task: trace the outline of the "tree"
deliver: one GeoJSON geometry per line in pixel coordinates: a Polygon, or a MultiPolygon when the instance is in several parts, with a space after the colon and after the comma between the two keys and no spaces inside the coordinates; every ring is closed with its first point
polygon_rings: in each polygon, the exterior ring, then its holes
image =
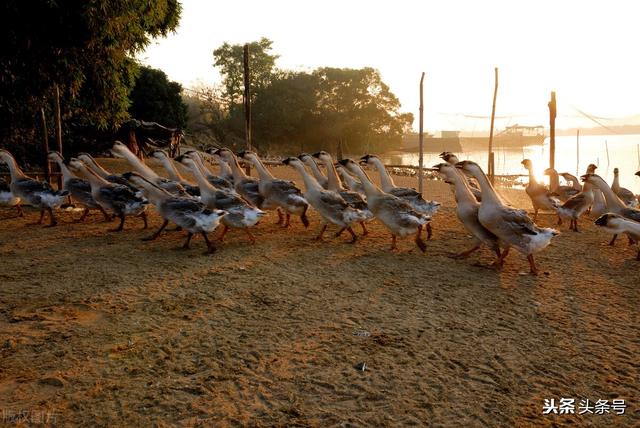
{"type": "Polygon", "coordinates": [[[179,83],[170,81],[164,72],[150,67],[142,66],[135,82],[135,85],[130,95],[131,105],[129,108],[129,112],[132,117],[143,120],[157,122],[162,125],[172,128],[185,128],[187,121],[187,106],[182,99],[182,87],[179,83]]]}
{"type": "Polygon", "coordinates": [[[6,0],[0,4],[0,14],[4,19],[0,31],[4,46],[0,53],[0,137],[12,136],[17,128],[33,132],[36,114],[40,108],[48,108],[55,86],[59,87],[66,121],[72,125],[88,125],[105,129],[116,125],[127,117],[128,95],[134,81],[136,65],[131,57],[149,43],[151,37],[164,36],[177,27],[182,5],[176,0],[94,0],[82,1],[6,0]]]}
{"type": "MultiPolygon", "coordinates": [[[[242,98],[244,90],[243,45],[231,45],[225,42],[222,46],[212,52],[215,60],[214,65],[220,67],[220,71],[223,77],[223,82],[225,89],[224,96],[229,110],[233,109],[234,105],[242,103],[242,98]]],[[[270,54],[272,47],[272,41],[266,38],[262,38],[258,41],[249,43],[249,53],[250,71],[249,75],[252,93],[253,97],[269,85],[274,77],[275,65],[275,61],[280,56],[270,54]]]]}

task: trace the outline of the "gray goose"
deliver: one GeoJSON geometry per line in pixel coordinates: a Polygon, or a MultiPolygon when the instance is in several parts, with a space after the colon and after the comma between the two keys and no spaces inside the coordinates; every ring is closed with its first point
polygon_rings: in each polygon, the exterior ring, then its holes
{"type": "Polygon", "coordinates": [[[233,179],[231,175],[231,170],[228,165],[217,156],[216,157],[221,168],[221,175],[219,176],[212,174],[211,170],[206,166],[201,153],[195,150],[191,150],[184,153],[185,155],[189,155],[192,160],[194,161],[200,172],[204,175],[211,185],[219,189],[233,189],[233,179]],[[226,171],[228,169],[228,174],[226,171]]]}
{"type": "Polygon", "coordinates": [[[614,167],[614,179],[611,186],[612,191],[628,206],[634,208],[638,206],[638,201],[633,193],[628,189],[621,187],[619,183],[619,169],[614,167]]]}
{"type": "Polygon", "coordinates": [[[541,209],[551,210],[556,212],[560,203],[545,186],[537,182],[534,173],[532,162],[528,159],[524,159],[521,163],[528,170],[529,176],[529,181],[525,189],[526,193],[531,199],[534,210],[533,222],[537,220],[538,211],[541,209]]]}
{"type": "Polygon", "coordinates": [[[462,161],[456,166],[472,174],[479,184],[482,192],[483,198],[478,211],[478,219],[483,226],[497,236],[504,249],[496,266],[501,267],[512,246],[526,256],[530,266],[530,273],[536,275],[539,271],[535,263],[534,254],[548,246],[552,238],[559,234],[556,230],[548,228],[540,228],[530,219],[525,210],[514,209],[503,204],[490,182],[477,163],[470,161],[462,161]]]}
{"type": "MultiPolygon", "coordinates": [[[[261,209],[276,209],[278,206],[268,203],[261,194],[259,188],[259,180],[253,177],[246,175],[239,165],[236,156],[231,150],[225,148],[215,149],[213,153],[229,164],[233,174],[233,182],[235,191],[250,203],[255,206],[261,209]]],[[[283,219],[280,211],[278,211],[279,217],[278,224],[282,223],[283,219]]]]}
{"type": "MultiPolygon", "coordinates": [[[[626,218],[618,214],[610,213],[606,213],[599,217],[595,222],[597,226],[601,227],[608,232],[612,233],[616,236],[623,233],[628,235],[630,239],[633,239],[636,243],[640,243],[640,222],[626,218]]],[[[640,250],[639,248],[636,258],[637,261],[640,261],[640,250]]]]}
{"type": "Polygon", "coordinates": [[[83,222],[91,209],[100,210],[106,221],[112,221],[111,216],[106,212],[102,206],[95,201],[91,193],[91,187],[88,181],[78,177],[69,170],[63,157],[58,151],[50,151],[48,155],[49,159],[57,164],[62,174],[63,189],[69,192],[74,201],[84,208],[84,212],[78,221],[83,222]]]}
{"type": "MultiPolygon", "coordinates": [[[[218,165],[220,172],[218,177],[226,181],[232,185],[230,186],[223,186],[226,187],[233,187],[234,181],[233,183],[234,177],[233,172],[230,164],[220,157],[218,153],[218,148],[209,148],[206,152],[212,156],[216,161],[218,165]]],[[[219,182],[217,185],[222,186],[219,182]]],[[[212,184],[216,185],[213,181],[212,184]]]]}
{"type": "MultiPolygon", "coordinates": [[[[481,192],[477,184],[473,178],[469,175],[461,170],[456,168],[456,170],[464,176],[470,191],[471,191],[478,202],[480,202],[482,198],[481,192]]],[[[457,156],[451,152],[443,152],[438,156],[443,160],[451,165],[455,168],[455,165],[460,162],[457,156]]],[[[451,185],[452,190],[455,195],[455,186],[451,185]]]]}
{"type": "Polygon", "coordinates": [[[123,230],[126,216],[139,216],[143,219],[145,230],[148,226],[146,212],[148,201],[140,196],[129,187],[107,181],[95,173],[83,162],[75,158],[69,159],[69,168],[73,171],[81,174],[89,181],[91,188],[91,193],[95,201],[101,205],[105,210],[112,211],[114,215],[120,218],[120,225],[115,229],[111,229],[112,232],[119,232],[123,230]]]}
{"type": "Polygon", "coordinates": [[[320,184],[323,189],[328,189],[328,178],[321,172],[319,167],[317,163],[314,158],[310,155],[306,153],[301,153],[298,157],[311,171],[316,181],[320,184]]]}
{"type": "Polygon", "coordinates": [[[187,181],[180,173],[173,163],[171,158],[167,154],[164,150],[154,150],[148,154],[148,156],[159,160],[162,164],[165,169],[170,180],[181,184],[185,189],[187,193],[193,196],[200,196],[199,187],[192,184],[187,181]]]}
{"type": "Polygon", "coordinates": [[[339,163],[335,163],[334,165],[338,173],[341,178],[344,185],[348,190],[354,191],[364,195],[364,186],[341,165],[339,163]]]}
{"type": "Polygon", "coordinates": [[[581,191],[581,189],[577,189],[572,186],[560,185],[559,176],[558,172],[553,168],[548,168],[543,172],[550,177],[550,183],[549,190],[553,195],[558,197],[563,202],[576,195],[581,191]]]}
{"type": "Polygon", "coordinates": [[[157,239],[170,221],[188,232],[186,241],[182,248],[188,249],[192,238],[194,234],[201,234],[207,244],[207,255],[216,252],[216,247],[209,239],[207,233],[212,232],[217,228],[221,220],[227,213],[226,211],[211,209],[204,204],[190,197],[182,197],[173,195],[166,190],[137,173],[131,172],[123,175],[137,187],[143,189],[155,206],[157,211],[164,220],[158,231],[143,240],[150,241],[157,239]]]}
{"type": "Polygon", "coordinates": [[[57,221],[53,210],[61,205],[69,192],[65,190],[54,190],[49,183],[35,180],[25,175],[13,157],[8,151],[0,149],[0,159],[8,165],[11,176],[11,182],[9,186],[12,194],[16,197],[34,207],[40,209],[40,217],[37,224],[42,224],[46,210],[49,214],[50,220],[48,227],[52,227],[57,225],[57,221]]]}

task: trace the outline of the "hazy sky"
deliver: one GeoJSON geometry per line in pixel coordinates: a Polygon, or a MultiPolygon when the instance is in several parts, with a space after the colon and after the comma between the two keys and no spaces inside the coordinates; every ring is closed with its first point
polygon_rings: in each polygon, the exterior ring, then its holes
{"type": "Polygon", "coordinates": [[[579,116],[573,106],[594,116],[619,119],[640,113],[640,1],[517,0],[363,1],[358,0],[288,1],[245,0],[233,1],[183,0],[183,16],[177,32],[154,42],[139,57],[144,63],[163,70],[173,79],[188,87],[200,81],[207,83],[221,82],[220,76],[213,66],[212,51],[224,42],[242,43],[266,37],[274,41],[274,52],[280,55],[277,65],[282,68],[310,70],[322,66],[358,68],[369,65],[380,70],[383,78],[403,104],[403,111],[418,112],[418,86],[421,71],[425,71],[425,126],[428,130],[455,129],[479,130],[489,128],[489,119],[473,119],[462,115],[490,115],[494,67],[499,67],[500,81],[497,106],[498,128],[510,124],[547,124],[550,91],[557,90],[559,128],[597,125],[579,116]]]}

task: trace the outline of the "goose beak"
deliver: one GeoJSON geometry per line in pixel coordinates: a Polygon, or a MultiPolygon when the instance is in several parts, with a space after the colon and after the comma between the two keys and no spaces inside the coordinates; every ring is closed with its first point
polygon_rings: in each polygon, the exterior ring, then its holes
{"type": "Polygon", "coordinates": [[[312,154],[313,157],[318,158],[319,158],[320,154],[320,152],[315,152],[317,153],[312,154]]]}
{"type": "Polygon", "coordinates": [[[185,157],[184,153],[183,155],[180,155],[174,158],[175,161],[178,162],[182,162],[185,157]]]}
{"type": "Polygon", "coordinates": [[[588,175],[585,174],[585,175],[580,176],[580,180],[583,182],[585,182],[587,180],[588,176],[588,175]]]}
{"type": "Polygon", "coordinates": [[[338,160],[338,164],[343,165],[341,166],[346,166],[348,164],[349,160],[347,159],[343,159],[339,161],[338,160]]]}
{"type": "Polygon", "coordinates": [[[635,174],[635,175],[640,177],[640,171],[637,171],[635,174]]]}
{"type": "Polygon", "coordinates": [[[605,227],[607,226],[608,214],[604,214],[598,218],[595,222],[596,225],[605,227]]]}
{"type": "Polygon", "coordinates": [[[242,151],[241,151],[237,153],[236,152],[236,156],[244,159],[245,155],[246,155],[246,151],[244,150],[242,151]]]}
{"type": "Polygon", "coordinates": [[[287,158],[285,159],[281,162],[285,165],[289,165],[292,159],[293,158],[287,158]]]}

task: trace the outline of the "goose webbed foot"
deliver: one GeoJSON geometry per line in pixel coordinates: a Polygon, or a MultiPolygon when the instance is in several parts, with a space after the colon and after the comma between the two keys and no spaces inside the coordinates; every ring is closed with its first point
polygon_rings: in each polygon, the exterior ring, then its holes
{"type": "Polygon", "coordinates": [[[207,247],[207,251],[205,254],[205,255],[209,255],[214,253],[217,249],[215,246],[209,239],[206,232],[201,232],[201,234],[203,237],[206,243],[207,247]]]}
{"type": "Polygon", "coordinates": [[[24,212],[20,203],[19,202],[16,206],[17,211],[18,213],[18,217],[24,217],[24,212]]]}
{"type": "Polygon", "coordinates": [[[304,211],[300,217],[301,220],[305,228],[308,228],[309,224],[310,224],[307,216],[306,213],[308,209],[308,207],[305,207],[304,211]]]}
{"type": "Polygon", "coordinates": [[[52,209],[51,208],[47,208],[47,210],[49,214],[50,219],[50,223],[44,227],[51,228],[49,227],[54,227],[57,225],[57,221],[52,209]]]}
{"type": "Polygon", "coordinates": [[[633,246],[636,243],[634,239],[629,236],[628,237],[628,244],[629,246],[633,246]]]}
{"type": "Polygon", "coordinates": [[[614,234],[610,242],[609,241],[609,246],[614,246],[618,235],[616,234],[614,234]]]}
{"type": "Polygon", "coordinates": [[[41,225],[43,222],[45,212],[43,208],[40,212],[40,216],[38,221],[33,223],[29,223],[29,225],[41,225]]]}
{"type": "Polygon", "coordinates": [[[389,249],[390,251],[394,251],[398,250],[397,243],[397,239],[396,235],[392,235],[392,243],[390,248],[389,249]]]}
{"type": "Polygon", "coordinates": [[[480,248],[480,245],[476,245],[470,249],[462,252],[460,253],[454,253],[449,256],[450,258],[457,259],[463,259],[468,257],[474,252],[480,248]]]}
{"type": "Polygon", "coordinates": [[[415,242],[418,247],[423,253],[426,252],[427,247],[424,241],[421,236],[422,228],[422,226],[419,226],[418,229],[417,234],[416,232],[415,242]]]}
{"type": "Polygon", "coordinates": [[[192,232],[188,232],[187,239],[185,243],[184,243],[182,247],[179,248],[184,249],[186,249],[185,250],[190,248],[190,242],[192,238],[193,234],[192,232]]]}
{"type": "Polygon", "coordinates": [[[104,222],[111,222],[113,219],[113,217],[108,214],[101,206],[98,206],[99,211],[103,214],[104,218],[104,222]]]}
{"type": "Polygon", "coordinates": [[[75,223],[80,223],[84,222],[89,212],[89,208],[85,208],[83,213],[82,216],[78,219],[73,222],[75,223]]]}
{"type": "Polygon", "coordinates": [[[221,242],[225,241],[224,240],[224,238],[229,229],[230,228],[226,225],[223,225],[223,228],[221,234],[217,239],[221,242]]]}
{"type": "Polygon", "coordinates": [[[346,230],[351,234],[352,238],[349,242],[351,244],[355,244],[357,241],[357,236],[351,227],[347,227],[346,230]]]}
{"type": "Polygon", "coordinates": [[[158,231],[157,231],[152,235],[148,237],[142,238],[142,241],[152,241],[158,238],[163,230],[165,229],[168,223],[168,222],[166,219],[161,226],[158,231]]]}
{"type": "Polygon", "coordinates": [[[362,230],[362,236],[365,236],[369,233],[367,228],[365,222],[360,222],[360,223],[362,230]]]}
{"type": "Polygon", "coordinates": [[[143,229],[147,229],[148,227],[148,217],[146,212],[144,210],[140,215],[140,216],[142,219],[144,224],[143,229]]]}
{"type": "Polygon", "coordinates": [[[427,223],[426,227],[427,235],[427,240],[431,240],[432,234],[432,227],[430,223],[427,223]]]}
{"type": "Polygon", "coordinates": [[[280,208],[277,208],[276,210],[278,217],[278,219],[276,223],[274,224],[279,225],[283,224],[284,220],[284,216],[280,208]]]}
{"type": "Polygon", "coordinates": [[[118,215],[118,216],[120,219],[120,223],[118,227],[114,229],[109,229],[109,232],[120,232],[123,230],[125,221],[125,215],[123,214],[118,215]]]}
{"type": "Polygon", "coordinates": [[[315,240],[318,241],[322,241],[323,239],[324,232],[325,232],[328,226],[327,224],[324,224],[321,229],[319,233],[316,237],[315,240]]]}

